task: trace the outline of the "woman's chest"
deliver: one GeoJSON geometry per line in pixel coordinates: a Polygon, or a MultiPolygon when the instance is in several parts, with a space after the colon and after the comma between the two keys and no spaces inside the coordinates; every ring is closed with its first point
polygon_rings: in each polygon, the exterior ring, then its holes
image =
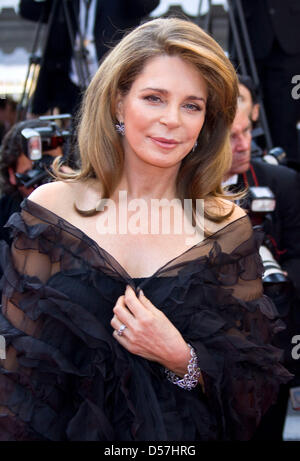
{"type": "Polygon", "coordinates": [[[156,212],[152,209],[142,210],[125,210],[120,207],[109,207],[99,214],[89,217],[84,217],[76,213],[69,217],[70,222],[80,229],[118,262],[131,278],[140,278],[152,276],[156,271],[188,250],[195,245],[202,241],[204,237],[202,229],[192,226],[191,221],[181,207],[177,206],[174,210],[170,210],[165,207],[156,212]]]}
{"type": "Polygon", "coordinates": [[[135,227],[123,229],[119,227],[115,228],[111,223],[106,222],[101,218],[95,216],[87,218],[76,218],[72,219],[73,223],[89,237],[96,242],[99,247],[103,249],[113,257],[132,278],[140,278],[152,276],[156,271],[177,257],[181,255],[201,240],[201,235],[195,232],[194,234],[188,233],[183,229],[179,232],[174,226],[157,232],[146,231],[146,229],[135,227]]]}
{"type": "Polygon", "coordinates": [[[123,235],[102,235],[97,239],[97,243],[113,257],[132,278],[140,278],[152,276],[156,271],[177,257],[181,255],[191,247],[184,236],[174,235],[133,235],[129,234],[123,235]]]}

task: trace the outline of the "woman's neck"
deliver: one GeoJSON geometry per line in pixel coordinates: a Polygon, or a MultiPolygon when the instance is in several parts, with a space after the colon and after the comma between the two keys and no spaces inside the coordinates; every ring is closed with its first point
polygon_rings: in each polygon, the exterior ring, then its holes
{"type": "Polygon", "coordinates": [[[147,200],[156,199],[166,199],[171,200],[176,197],[176,178],[178,169],[174,170],[174,168],[165,168],[149,167],[145,167],[139,171],[135,170],[125,169],[114,195],[118,196],[119,191],[126,191],[129,200],[140,198],[147,200]]]}

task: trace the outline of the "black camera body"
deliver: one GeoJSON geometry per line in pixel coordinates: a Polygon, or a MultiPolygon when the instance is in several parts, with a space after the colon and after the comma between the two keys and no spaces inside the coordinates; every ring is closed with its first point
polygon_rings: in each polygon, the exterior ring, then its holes
{"type": "MultiPolygon", "coordinates": [[[[252,159],[258,160],[274,165],[278,165],[285,166],[294,170],[300,173],[300,161],[297,159],[293,159],[287,158],[286,153],[283,148],[278,146],[268,150],[269,151],[265,151],[256,144],[255,140],[252,140],[251,151],[251,155],[252,159]]],[[[300,134],[300,129],[299,132],[300,134]]]]}
{"type": "Polygon", "coordinates": [[[278,308],[279,314],[283,317],[287,314],[290,302],[292,287],[292,283],[285,273],[282,269],[278,261],[278,251],[276,243],[272,237],[273,215],[276,205],[276,198],[269,187],[254,186],[249,188],[246,207],[249,211],[249,216],[254,228],[261,228],[264,232],[264,239],[259,249],[264,269],[264,274],[262,278],[264,289],[264,293],[272,299],[278,308]]]}
{"type": "MultiPolygon", "coordinates": [[[[37,120],[40,122],[42,121],[46,123],[42,126],[38,122],[36,127],[28,128],[24,128],[21,133],[22,135],[22,141],[23,151],[28,158],[32,161],[32,169],[28,170],[24,173],[16,173],[16,176],[18,184],[27,187],[25,188],[34,187],[35,188],[42,184],[52,181],[51,172],[51,165],[54,159],[54,156],[45,153],[63,145],[70,138],[70,131],[64,129],[60,129],[54,120],[58,118],[70,118],[70,114],[65,114],[59,116],[41,117],[37,120]]],[[[65,159],[65,154],[61,156],[65,159]]]]}
{"type": "Polygon", "coordinates": [[[272,223],[273,217],[272,215],[276,206],[276,199],[272,191],[269,187],[255,186],[251,186],[248,191],[247,202],[247,208],[249,212],[249,216],[254,227],[259,227],[264,231],[265,235],[263,243],[260,249],[260,254],[264,265],[265,273],[263,279],[263,283],[278,283],[286,281],[286,277],[278,262],[276,260],[276,247],[271,237],[272,231],[272,223]]]}

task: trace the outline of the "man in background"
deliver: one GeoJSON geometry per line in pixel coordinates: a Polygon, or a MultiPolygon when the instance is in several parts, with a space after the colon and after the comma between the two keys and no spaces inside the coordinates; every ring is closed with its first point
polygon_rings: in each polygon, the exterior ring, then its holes
{"type": "Polygon", "coordinates": [[[227,185],[234,192],[249,186],[258,186],[269,187],[275,196],[276,204],[275,210],[271,214],[271,220],[267,220],[267,229],[266,236],[271,243],[272,254],[286,274],[292,285],[291,291],[286,295],[276,291],[273,297],[267,292],[273,300],[287,328],[275,336],[275,344],[285,351],[284,363],[287,368],[296,375],[293,381],[282,388],[276,405],[271,408],[264,418],[255,436],[255,440],[281,440],[289,390],[289,386],[300,385],[299,365],[292,357],[292,337],[300,332],[296,330],[300,323],[300,183],[299,173],[285,166],[268,164],[262,159],[251,159],[252,123],[244,107],[239,107],[231,129],[232,164],[224,180],[223,186],[227,185]]]}
{"type": "Polygon", "coordinates": [[[246,75],[238,75],[238,80],[239,96],[238,100],[240,108],[244,109],[248,115],[253,125],[257,123],[259,118],[260,106],[258,101],[257,92],[254,84],[250,76],[246,75]]]}

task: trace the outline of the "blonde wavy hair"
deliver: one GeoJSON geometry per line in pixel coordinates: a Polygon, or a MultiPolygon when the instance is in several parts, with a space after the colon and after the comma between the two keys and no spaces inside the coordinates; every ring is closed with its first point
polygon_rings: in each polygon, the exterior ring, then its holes
{"type": "MultiPolygon", "coordinates": [[[[177,197],[182,200],[186,198],[192,199],[193,207],[196,199],[212,197],[228,199],[234,197],[226,195],[221,186],[224,175],[231,166],[231,149],[229,137],[229,131],[235,115],[238,95],[238,83],[235,70],[223,50],[216,41],[195,24],[187,20],[175,18],[160,18],[144,23],[126,35],[109,53],[103,61],[85,93],[79,114],[78,141],[81,163],[80,170],[68,175],[60,172],[57,164],[55,170],[56,177],[61,180],[80,181],[96,178],[99,182],[102,198],[109,198],[117,187],[123,170],[124,154],[120,135],[116,132],[115,125],[118,121],[116,117],[116,103],[118,92],[125,96],[149,59],[162,55],[178,56],[198,69],[207,84],[208,96],[205,122],[199,135],[197,148],[183,159],[176,179],[177,197]]],[[[206,215],[215,222],[221,221],[232,213],[234,207],[229,213],[222,215],[206,211],[206,215]]],[[[85,216],[98,212],[95,208],[86,212],[76,210],[85,216]]]]}

